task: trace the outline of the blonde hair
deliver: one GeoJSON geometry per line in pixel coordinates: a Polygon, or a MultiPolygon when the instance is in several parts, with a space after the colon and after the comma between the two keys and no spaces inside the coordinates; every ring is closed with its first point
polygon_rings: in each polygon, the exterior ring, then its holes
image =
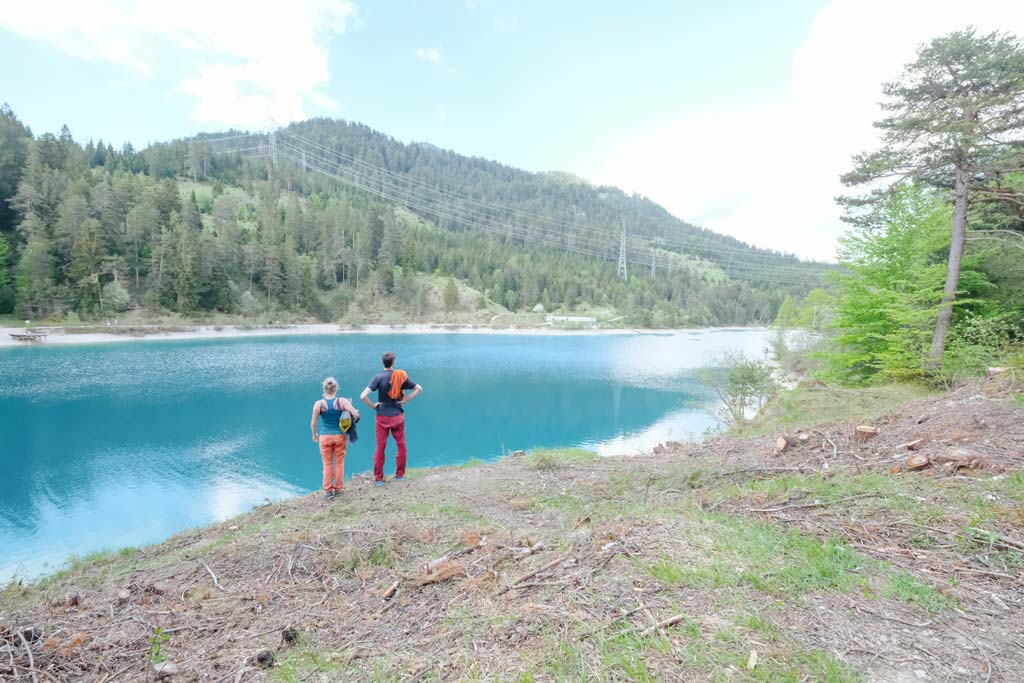
{"type": "Polygon", "coordinates": [[[323,389],[324,393],[328,395],[336,393],[338,388],[338,384],[337,380],[333,377],[327,377],[323,382],[323,389]]]}

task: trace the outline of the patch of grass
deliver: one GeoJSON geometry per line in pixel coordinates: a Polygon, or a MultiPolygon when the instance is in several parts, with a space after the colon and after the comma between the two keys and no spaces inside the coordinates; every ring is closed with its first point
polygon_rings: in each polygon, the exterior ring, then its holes
{"type": "Polygon", "coordinates": [[[139,548],[133,547],[126,547],[120,549],[95,551],[82,555],[72,554],[59,569],[34,581],[32,585],[40,590],[44,590],[69,579],[73,578],[84,586],[93,587],[100,584],[106,577],[113,573],[127,568],[131,561],[139,552],[139,548]]]}
{"type": "Polygon", "coordinates": [[[543,661],[547,680],[564,681],[585,681],[590,680],[590,669],[585,656],[578,641],[570,641],[559,638],[549,638],[549,649],[548,654],[543,661]]]}
{"type": "Polygon", "coordinates": [[[812,681],[823,683],[862,683],[865,679],[852,667],[819,650],[804,650],[785,641],[778,628],[766,620],[748,615],[741,620],[759,632],[758,641],[767,632],[772,647],[759,647],[759,660],[753,669],[747,668],[751,647],[749,638],[737,628],[722,628],[709,637],[702,633],[700,624],[688,617],[658,634],[647,634],[628,626],[619,632],[598,637],[594,642],[597,658],[590,657],[578,643],[558,640],[544,662],[551,679],[560,681],[623,680],[648,682],[666,680],[665,673],[671,671],[676,677],[725,683],[740,680],[767,683],[798,683],[812,681]]]}
{"type": "Polygon", "coordinates": [[[925,583],[905,571],[897,571],[891,574],[887,585],[883,593],[887,597],[893,597],[902,601],[919,605],[930,613],[937,613],[955,605],[955,601],[939,592],[935,587],[925,583]]]}
{"type": "Polygon", "coordinates": [[[536,449],[532,450],[524,456],[522,461],[527,468],[538,470],[552,470],[566,465],[592,463],[600,457],[592,451],[576,448],[562,448],[560,449],[536,449]]]}
{"type": "Polygon", "coordinates": [[[654,487],[657,489],[665,489],[688,490],[701,488],[705,485],[703,479],[705,473],[700,469],[687,464],[670,466],[668,475],[655,481],[654,487]]]}
{"type": "Polygon", "coordinates": [[[583,510],[586,504],[583,499],[575,495],[567,493],[560,493],[555,495],[535,498],[530,501],[530,507],[536,510],[542,510],[547,509],[560,511],[568,513],[578,513],[583,510]]]}
{"type": "Polygon", "coordinates": [[[811,591],[829,591],[848,592],[857,588],[918,605],[931,612],[937,612],[952,606],[954,601],[941,594],[937,589],[905,572],[894,570],[887,564],[852,549],[840,538],[821,538],[765,523],[719,513],[704,513],[695,520],[697,527],[688,535],[708,559],[704,562],[680,562],[666,556],[645,568],[660,583],[670,587],[689,586],[711,589],[747,585],[763,593],[781,596],[799,603],[804,594],[811,591]]]}
{"type": "Polygon", "coordinates": [[[746,583],[763,592],[798,597],[805,591],[830,589],[845,591],[863,580],[860,573],[870,559],[853,551],[837,538],[823,539],[733,516],[709,513],[700,520],[705,542],[711,541],[707,550],[717,550],[719,555],[712,567],[723,580],[731,574],[740,582],[746,583]]]}
{"type": "Polygon", "coordinates": [[[280,653],[274,668],[268,671],[266,680],[281,683],[301,683],[309,680],[314,673],[331,673],[340,672],[344,667],[341,662],[336,661],[333,656],[315,648],[301,643],[298,648],[291,650],[284,654],[280,653]]]}
{"type": "Polygon", "coordinates": [[[643,636],[633,630],[598,640],[598,650],[605,668],[615,672],[627,680],[643,683],[653,683],[662,677],[652,673],[645,659],[651,651],[665,655],[670,655],[672,650],[671,640],[662,635],[643,636]]]}
{"type": "Polygon", "coordinates": [[[1019,405],[1024,406],[1024,393],[1018,393],[1013,396],[1015,402],[1019,405]]]}
{"type": "Polygon", "coordinates": [[[390,566],[393,561],[393,552],[386,541],[377,541],[372,546],[368,558],[370,564],[376,566],[390,566]]]}
{"type": "Polygon", "coordinates": [[[852,420],[870,421],[894,410],[905,403],[924,396],[931,392],[928,388],[909,384],[890,384],[856,388],[834,387],[818,383],[808,383],[787,391],[778,392],[753,420],[735,425],[729,433],[739,436],[755,436],[768,434],[794,427],[809,428],[821,424],[852,420]]]}
{"type": "Polygon", "coordinates": [[[328,565],[331,571],[345,575],[351,575],[362,565],[363,561],[362,555],[355,546],[350,544],[346,546],[329,560],[328,565]]]}
{"type": "Polygon", "coordinates": [[[788,499],[804,499],[808,502],[819,501],[825,505],[860,496],[867,496],[858,501],[856,505],[910,513],[923,523],[938,513],[941,517],[942,509],[923,500],[929,489],[935,489],[935,482],[921,478],[904,478],[873,472],[856,475],[825,476],[818,474],[795,474],[752,480],[724,487],[720,492],[724,498],[755,498],[775,500],[788,499]]]}
{"type": "Polygon", "coordinates": [[[718,562],[704,566],[691,563],[678,563],[666,558],[661,558],[647,569],[653,577],[663,584],[670,587],[685,586],[695,586],[705,588],[720,588],[725,586],[736,585],[740,582],[740,577],[734,572],[729,570],[724,563],[718,562]]]}
{"type": "Polygon", "coordinates": [[[464,522],[485,525],[490,525],[489,521],[475,514],[464,506],[447,504],[429,503],[413,503],[404,507],[408,513],[422,517],[437,517],[464,522]]]}

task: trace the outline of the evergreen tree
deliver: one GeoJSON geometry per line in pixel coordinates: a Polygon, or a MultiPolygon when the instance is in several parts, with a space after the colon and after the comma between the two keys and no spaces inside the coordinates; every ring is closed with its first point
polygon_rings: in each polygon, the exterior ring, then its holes
{"type": "Polygon", "coordinates": [[[459,305],[459,294],[458,287],[454,279],[450,278],[447,281],[443,294],[443,301],[446,311],[451,312],[457,309],[459,305]]]}
{"type": "Polygon", "coordinates": [[[54,308],[53,292],[54,288],[53,273],[53,261],[49,242],[43,230],[31,230],[17,267],[16,276],[17,309],[20,315],[28,317],[42,317],[50,314],[54,308]]]}
{"type": "MultiPolygon", "coordinates": [[[[1024,159],[1019,150],[1024,142],[1024,48],[1016,37],[1000,33],[980,35],[972,28],[935,39],[920,49],[916,60],[907,66],[901,80],[884,85],[886,117],[875,125],[882,131],[883,148],[856,158],[856,168],[842,178],[847,184],[925,182],[953,189],[954,206],[951,237],[945,281],[929,352],[933,366],[941,361],[953,312],[967,236],[969,213],[972,203],[991,199],[1021,202],[1024,195],[1006,194],[1000,180],[1005,173],[1020,170],[1024,159]]],[[[846,201],[853,207],[868,205],[877,208],[889,192],[878,188],[869,197],[846,201]]]]}
{"type": "Polygon", "coordinates": [[[101,224],[95,218],[89,218],[83,221],[79,235],[73,245],[70,263],[69,274],[78,309],[86,314],[102,309],[102,287],[101,276],[105,254],[101,238],[101,224]]]}
{"type": "Polygon", "coordinates": [[[29,148],[31,143],[31,132],[18,119],[8,105],[4,104],[0,108],[0,233],[11,231],[17,220],[15,207],[10,205],[9,201],[16,193],[27,161],[29,148]]]}

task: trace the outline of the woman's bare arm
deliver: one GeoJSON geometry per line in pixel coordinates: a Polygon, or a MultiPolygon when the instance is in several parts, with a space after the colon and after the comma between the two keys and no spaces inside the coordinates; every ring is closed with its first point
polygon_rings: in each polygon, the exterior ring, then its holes
{"type": "Polygon", "coordinates": [[[320,412],[320,401],[314,402],[312,415],[311,424],[312,437],[313,441],[318,441],[318,436],[317,429],[318,419],[320,412]]]}

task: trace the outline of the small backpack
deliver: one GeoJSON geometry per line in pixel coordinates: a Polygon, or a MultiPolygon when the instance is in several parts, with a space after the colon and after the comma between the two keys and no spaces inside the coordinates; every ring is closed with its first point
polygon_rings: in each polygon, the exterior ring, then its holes
{"type": "MultiPolygon", "coordinates": [[[[341,410],[341,414],[339,417],[339,428],[343,434],[347,433],[351,428],[353,421],[352,415],[346,410],[341,410]]],[[[323,407],[320,412],[322,414],[326,412],[328,408],[326,399],[322,399],[323,403],[323,407]]],[[[340,401],[337,397],[334,402],[334,408],[338,410],[340,401]]]]}

